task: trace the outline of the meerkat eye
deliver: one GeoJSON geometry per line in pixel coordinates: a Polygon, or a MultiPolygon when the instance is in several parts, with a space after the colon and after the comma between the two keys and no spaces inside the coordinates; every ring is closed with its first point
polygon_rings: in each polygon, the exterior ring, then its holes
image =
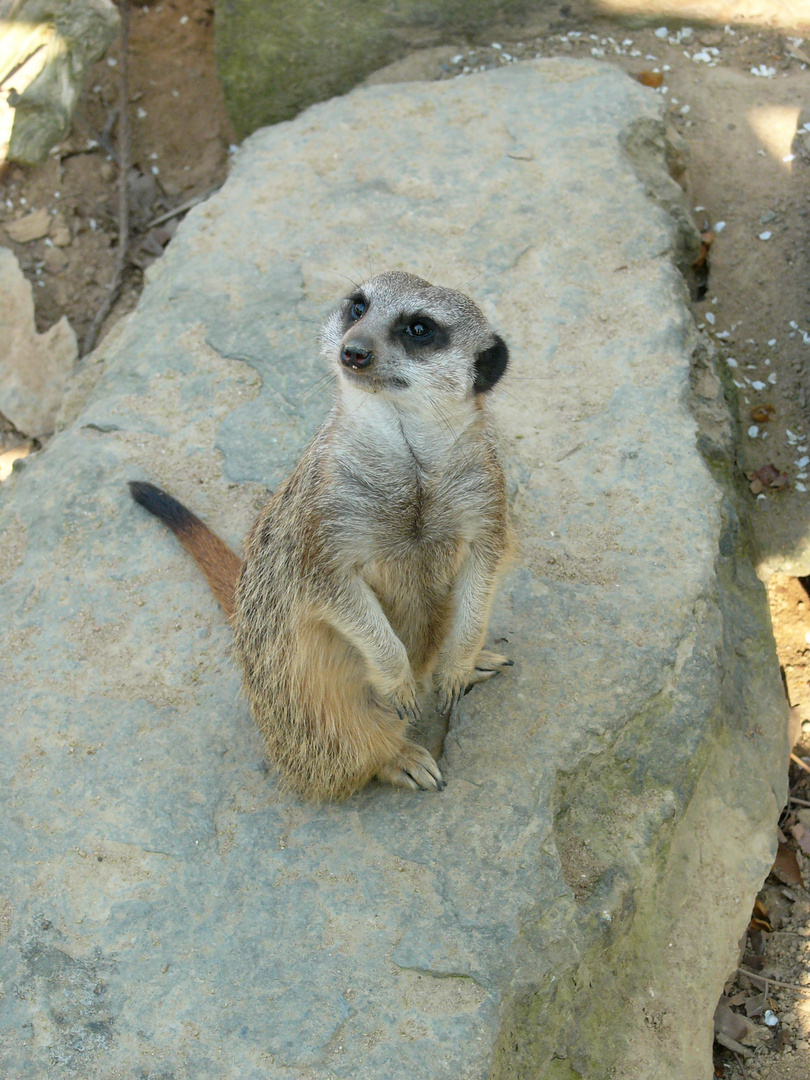
{"type": "Polygon", "coordinates": [[[412,337],[416,338],[425,339],[429,337],[433,334],[433,327],[427,321],[417,319],[405,326],[405,333],[412,337]]]}
{"type": "Polygon", "coordinates": [[[367,305],[364,299],[360,298],[356,298],[351,301],[351,304],[349,310],[349,317],[354,321],[358,321],[364,315],[367,308],[367,305]]]}

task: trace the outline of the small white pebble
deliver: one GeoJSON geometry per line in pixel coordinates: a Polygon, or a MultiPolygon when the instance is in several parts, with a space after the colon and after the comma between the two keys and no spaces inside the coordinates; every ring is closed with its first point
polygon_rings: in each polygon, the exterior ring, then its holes
{"type": "Polygon", "coordinates": [[[751,74],[758,77],[769,78],[774,78],[776,74],[776,69],[765,65],[766,64],[761,64],[756,68],[751,68],[751,74]]]}
{"type": "Polygon", "coordinates": [[[766,241],[770,239],[772,235],[771,231],[766,230],[760,233],[758,238],[763,241],[766,241]]]}
{"type": "Polygon", "coordinates": [[[706,312],[705,315],[706,321],[711,325],[715,325],[715,316],[713,312],[706,312]]]}
{"type": "Polygon", "coordinates": [[[738,362],[735,358],[729,357],[725,359],[728,367],[734,368],[738,368],[738,362]]]}
{"type": "Polygon", "coordinates": [[[180,23],[181,25],[185,25],[188,21],[188,15],[182,15],[180,19],[180,23]]]}
{"type": "Polygon", "coordinates": [[[767,381],[772,385],[775,385],[777,381],[777,376],[775,372],[773,372],[768,375],[767,381]]]}
{"type": "Polygon", "coordinates": [[[730,336],[730,331],[719,331],[715,333],[715,337],[719,340],[727,340],[730,336]]]}
{"type": "Polygon", "coordinates": [[[782,160],[783,162],[788,163],[793,161],[795,157],[796,156],[792,154],[788,154],[784,156],[783,155],[782,160]]]}
{"type": "Polygon", "coordinates": [[[143,108],[139,106],[136,111],[137,118],[142,119],[146,118],[148,114],[143,108]]]}
{"type": "Polygon", "coordinates": [[[748,429],[747,433],[749,438],[755,439],[759,433],[759,429],[757,425],[751,425],[748,429]]]}
{"type": "Polygon", "coordinates": [[[458,54],[452,58],[451,61],[452,64],[457,65],[463,60],[463,54],[458,54]]]}
{"type": "Polygon", "coordinates": [[[717,233],[721,232],[725,229],[726,225],[726,221],[718,221],[714,226],[714,232],[717,233]]]}
{"type": "Polygon", "coordinates": [[[770,339],[767,343],[769,347],[775,347],[777,343],[777,339],[773,338],[775,339],[770,339]]]}
{"type": "Polygon", "coordinates": [[[669,33],[667,27],[663,26],[656,29],[654,33],[657,38],[662,39],[666,39],[669,33]]]}
{"type": "Polygon", "coordinates": [[[760,381],[755,381],[750,384],[754,390],[760,391],[766,387],[766,384],[760,381]]]}
{"type": "Polygon", "coordinates": [[[806,492],[807,490],[806,486],[802,482],[797,480],[794,485],[795,489],[801,492],[806,492]]]}
{"type": "Polygon", "coordinates": [[[117,66],[117,59],[112,57],[108,57],[107,62],[108,66],[113,67],[117,66]]]}
{"type": "Polygon", "coordinates": [[[797,468],[801,469],[805,468],[810,462],[810,457],[803,456],[796,462],[797,468]]]}
{"type": "Polygon", "coordinates": [[[500,43],[494,42],[491,45],[492,48],[497,50],[501,50],[502,49],[502,45],[500,43]]]}

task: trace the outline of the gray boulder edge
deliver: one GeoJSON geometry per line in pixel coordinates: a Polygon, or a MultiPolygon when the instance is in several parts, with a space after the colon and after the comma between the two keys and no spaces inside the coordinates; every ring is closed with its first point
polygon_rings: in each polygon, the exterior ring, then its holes
{"type": "Polygon", "coordinates": [[[249,139],[223,191],[190,215],[116,342],[82,415],[3,493],[3,664],[9,752],[0,764],[9,853],[0,968],[10,1025],[0,1060],[18,1075],[122,1076],[137,1066],[182,1076],[311,1077],[709,1076],[712,1011],[772,852],[772,826],[784,792],[784,708],[762,589],[752,572],[729,469],[730,428],[720,386],[695,330],[673,260],[677,228],[620,146],[633,124],[661,121],[657,98],[607,67],[554,60],[449,83],[363,89],[249,139]],[[465,698],[443,745],[449,788],[435,799],[372,787],[342,806],[308,807],[280,795],[238,691],[225,621],[173,540],[126,501],[125,480],[145,476],[171,489],[236,545],[264,494],[286,474],[325,410],[315,328],[349,278],[400,266],[469,291],[513,346],[513,370],[499,399],[521,552],[498,597],[489,634],[518,661],[513,673],[465,698]],[[345,153],[362,136],[363,156],[345,153]]]}
{"type": "Polygon", "coordinates": [[[218,75],[223,86],[226,108],[239,139],[262,126],[289,119],[312,104],[348,91],[373,72],[413,52],[418,46],[445,46],[446,57],[453,52],[448,40],[466,38],[505,21],[523,25],[529,4],[524,0],[456,0],[400,0],[395,7],[372,6],[360,0],[333,0],[327,5],[306,1],[293,5],[273,0],[217,0],[215,31],[218,75]]]}

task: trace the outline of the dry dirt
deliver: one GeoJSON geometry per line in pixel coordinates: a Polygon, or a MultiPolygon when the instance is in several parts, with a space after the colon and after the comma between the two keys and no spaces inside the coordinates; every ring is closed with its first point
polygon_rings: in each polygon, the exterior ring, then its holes
{"type": "MultiPolygon", "coordinates": [[[[804,4],[696,2],[679,8],[704,22],[666,19],[636,26],[597,14],[586,1],[550,4],[529,25],[490,33],[484,42],[459,42],[413,54],[375,77],[374,81],[458,77],[471,71],[540,56],[597,57],[655,85],[665,101],[670,123],[688,142],[691,160],[685,180],[697,223],[711,242],[705,294],[693,307],[739,388],[741,428],[740,470],[751,475],[750,501],[762,575],[768,586],[775,636],[794,719],[797,756],[810,753],[810,583],[796,553],[810,550],[810,403],[807,396],[810,349],[810,188],[810,77],[810,12],[804,4]]],[[[154,7],[131,5],[129,34],[129,114],[133,138],[129,182],[133,231],[124,288],[104,331],[136,304],[145,266],[161,254],[180,218],[166,213],[217,188],[225,178],[231,133],[214,71],[212,0],[165,0],[154,7]]],[[[72,132],[43,167],[6,166],[0,174],[0,242],[14,251],[33,288],[40,332],[66,314],[81,343],[112,279],[117,239],[117,167],[114,115],[119,93],[120,49],[117,45],[93,71],[72,132]],[[3,227],[44,207],[55,221],[49,235],[26,243],[14,243],[3,227]]],[[[785,840],[798,859],[762,892],[761,926],[746,945],[745,965],[793,989],[740,976],[727,987],[733,1012],[749,1012],[753,1027],[741,1034],[741,1051],[717,1049],[716,1075],[779,1080],[805,1080],[810,1074],[810,903],[797,872],[810,882],[810,861],[794,840],[810,830],[810,772],[791,766],[792,802],[783,823],[785,840]],[[762,1021],[767,1008],[780,1020],[772,1029],[762,1021]]],[[[25,433],[45,442],[48,432],[25,433]]]]}

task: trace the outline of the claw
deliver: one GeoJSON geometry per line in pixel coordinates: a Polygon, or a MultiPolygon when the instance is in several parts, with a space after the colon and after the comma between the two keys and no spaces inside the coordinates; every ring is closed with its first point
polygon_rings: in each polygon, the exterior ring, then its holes
{"type": "Polygon", "coordinates": [[[379,771],[379,775],[382,780],[397,786],[406,787],[412,790],[443,790],[446,785],[439,768],[432,756],[423,748],[413,743],[405,743],[401,751],[379,771]]]}

